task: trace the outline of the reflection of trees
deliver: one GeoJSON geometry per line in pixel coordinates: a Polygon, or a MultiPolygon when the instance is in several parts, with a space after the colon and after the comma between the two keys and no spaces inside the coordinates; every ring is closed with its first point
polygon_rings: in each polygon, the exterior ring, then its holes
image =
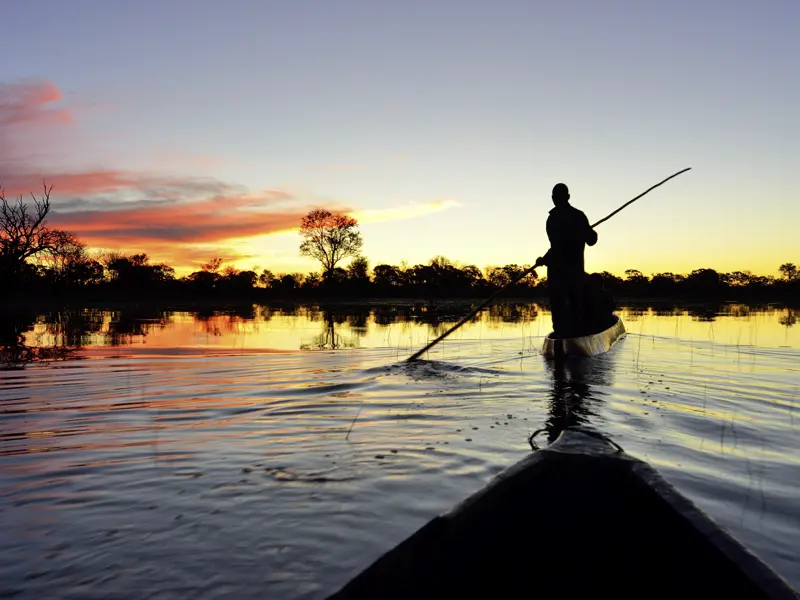
{"type": "Polygon", "coordinates": [[[741,304],[728,304],[726,308],[725,314],[735,317],[749,317],[751,313],[751,308],[749,305],[741,304]]]}
{"type": "MultiPolygon", "coordinates": [[[[427,325],[429,329],[429,336],[436,337],[443,334],[470,312],[474,306],[469,304],[459,303],[444,303],[439,305],[430,303],[412,305],[409,315],[409,320],[416,323],[427,325]]],[[[479,322],[482,318],[482,314],[480,313],[470,318],[468,322],[471,323],[479,322]]]]}
{"type": "Polygon", "coordinates": [[[627,306],[625,316],[626,320],[632,321],[636,321],[647,315],[648,311],[648,307],[640,305],[632,304],[627,306]]]}
{"type": "Polygon", "coordinates": [[[594,406],[598,401],[594,386],[607,386],[610,382],[610,366],[604,362],[581,358],[567,360],[547,361],[547,367],[553,377],[550,399],[549,414],[545,422],[545,429],[548,435],[548,440],[551,444],[564,429],[570,426],[586,425],[594,414],[594,406]]]}
{"type": "MultiPolygon", "coordinates": [[[[357,305],[338,305],[321,307],[317,305],[308,305],[300,308],[298,313],[313,322],[323,322],[324,327],[329,328],[318,340],[304,346],[318,348],[323,347],[328,348],[341,346],[341,338],[330,331],[330,321],[336,326],[346,323],[352,333],[361,336],[366,335],[370,319],[377,326],[386,327],[396,323],[411,323],[428,326],[430,336],[436,337],[444,333],[473,309],[473,304],[461,302],[445,302],[441,303],[421,302],[414,302],[406,304],[380,304],[371,306],[357,305]]],[[[539,306],[524,302],[496,303],[470,319],[470,323],[486,322],[492,325],[533,321],[538,317],[539,306]]]]}
{"type": "Polygon", "coordinates": [[[170,318],[163,311],[147,307],[112,311],[93,308],[72,310],[26,311],[4,312],[0,317],[0,363],[7,367],[16,367],[33,362],[66,359],[72,357],[87,344],[102,344],[116,346],[131,343],[135,337],[142,337],[155,327],[164,327],[170,318]]]}
{"type": "Polygon", "coordinates": [[[372,314],[375,325],[386,326],[396,323],[407,322],[411,319],[412,308],[401,305],[381,305],[374,307],[372,314]]]}
{"type": "Polygon", "coordinates": [[[702,322],[714,322],[720,313],[722,307],[719,305],[708,305],[706,306],[701,306],[689,307],[688,312],[689,316],[694,320],[702,322]]]}
{"type": "MultiPolygon", "coordinates": [[[[93,308],[75,310],[59,309],[42,310],[17,308],[0,309],[0,362],[7,365],[66,358],[88,345],[104,345],[117,346],[135,343],[156,330],[169,327],[173,319],[184,320],[190,316],[198,330],[214,336],[249,333],[273,317],[293,317],[319,324],[318,330],[310,341],[304,335],[301,348],[336,349],[358,347],[369,331],[402,323],[402,330],[427,331],[431,340],[448,330],[474,307],[468,302],[444,302],[406,301],[385,304],[283,304],[257,305],[246,303],[226,306],[198,305],[190,312],[174,312],[147,305],[110,310],[93,308]]],[[[755,313],[768,314],[787,329],[797,323],[798,309],[734,304],[684,306],[664,303],[651,311],[656,317],[689,316],[695,320],[711,322],[719,316],[749,317],[755,313]]],[[[493,328],[507,324],[535,322],[541,308],[535,303],[506,301],[495,303],[471,319],[471,324],[482,323],[484,327],[493,328]]],[[[626,308],[625,320],[632,320],[649,312],[643,305],[626,308]]]]}
{"type": "Polygon", "coordinates": [[[253,304],[248,304],[228,306],[223,309],[221,313],[227,316],[232,317],[241,321],[250,321],[256,319],[257,307],[253,304]]]}
{"type": "Polygon", "coordinates": [[[794,326],[797,321],[797,317],[794,309],[787,309],[787,313],[779,318],[779,323],[784,326],[788,328],[794,326]]]}
{"type": "Polygon", "coordinates": [[[256,307],[251,304],[240,306],[228,307],[222,311],[218,318],[222,326],[227,333],[240,334],[248,332],[248,327],[254,323],[256,318],[256,307]]]}
{"type": "Polygon", "coordinates": [[[243,332],[248,324],[254,323],[256,320],[269,321],[273,313],[266,307],[249,303],[225,306],[222,310],[216,310],[209,306],[205,306],[200,308],[192,314],[195,320],[207,335],[220,336],[225,332],[237,334],[243,332]]]}
{"type": "Polygon", "coordinates": [[[77,336],[77,342],[73,345],[67,345],[57,339],[57,343],[50,346],[40,346],[28,344],[26,340],[26,334],[32,330],[40,320],[39,315],[32,311],[13,310],[0,312],[0,369],[14,369],[21,368],[30,363],[54,360],[63,360],[71,357],[80,347],[81,336],[77,336]]]}
{"type": "Polygon", "coordinates": [[[485,320],[492,324],[497,323],[513,323],[534,321],[537,319],[539,307],[535,304],[529,303],[499,303],[491,305],[486,312],[485,320]]]}
{"type": "Polygon", "coordinates": [[[171,320],[172,313],[159,308],[143,306],[113,311],[107,311],[108,323],[102,342],[107,345],[116,346],[131,343],[135,337],[145,337],[151,330],[164,328],[171,320]]]}
{"type": "Polygon", "coordinates": [[[347,315],[346,319],[351,331],[361,336],[363,336],[368,331],[368,323],[370,315],[370,312],[368,308],[360,307],[358,309],[354,310],[347,315]]]}
{"type": "Polygon", "coordinates": [[[324,324],[322,332],[315,337],[313,342],[310,344],[310,348],[319,349],[338,349],[342,347],[341,340],[341,336],[336,332],[335,328],[336,320],[332,314],[329,313],[324,316],[324,324]]]}
{"type": "Polygon", "coordinates": [[[650,304],[649,309],[654,316],[665,317],[683,316],[684,310],[680,308],[673,303],[665,302],[654,302],[650,304]]]}
{"type": "Polygon", "coordinates": [[[205,334],[213,336],[220,336],[222,333],[218,325],[216,318],[216,311],[209,306],[202,306],[192,313],[191,313],[197,323],[198,323],[205,334]]]}
{"type": "Polygon", "coordinates": [[[359,346],[358,340],[366,334],[367,329],[366,325],[369,312],[365,316],[352,312],[348,315],[346,310],[338,310],[325,309],[313,311],[314,318],[308,317],[313,321],[322,320],[322,331],[314,337],[310,343],[301,344],[301,349],[308,350],[333,350],[347,348],[355,348],[359,346]],[[346,323],[350,324],[354,321],[358,323],[363,323],[363,327],[351,325],[350,330],[352,334],[348,340],[336,331],[336,326],[346,323]]]}
{"type": "Polygon", "coordinates": [[[26,331],[33,327],[36,321],[36,314],[22,313],[10,314],[3,311],[0,315],[0,368],[11,368],[32,361],[27,347],[24,343],[24,336],[26,331]]]}
{"type": "Polygon", "coordinates": [[[267,322],[271,320],[272,317],[275,312],[274,308],[266,305],[262,305],[254,305],[255,314],[257,319],[263,322],[267,322]]]}
{"type": "Polygon", "coordinates": [[[81,310],[63,310],[46,312],[38,316],[37,324],[41,329],[34,339],[37,345],[46,344],[52,339],[52,346],[73,347],[80,347],[90,343],[90,338],[102,329],[104,321],[104,311],[97,309],[83,309],[81,310]]]}

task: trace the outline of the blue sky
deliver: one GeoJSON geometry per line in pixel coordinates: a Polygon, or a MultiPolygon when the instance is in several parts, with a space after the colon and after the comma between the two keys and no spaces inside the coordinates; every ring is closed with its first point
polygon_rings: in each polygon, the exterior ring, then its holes
{"type": "Polygon", "coordinates": [[[587,269],[685,272],[700,267],[774,273],[781,262],[800,262],[798,184],[793,176],[800,159],[799,3],[791,1],[751,2],[462,2],[295,1],[45,2],[33,0],[0,6],[5,48],[15,49],[0,65],[0,105],[48,83],[61,94],[31,107],[33,117],[0,119],[0,176],[21,186],[45,176],[56,185],[54,223],[68,223],[94,246],[147,251],[159,259],[188,267],[216,254],[277,271],[314,269],[316,265],[298,256],[299,238],[289,225],[311,206],[341,207],[363,216],[364,251],[372,263],[425,262],[437,254],[479,266],[531,262],[548,247],[544,228],[553,184],[567,182],[576,205],[595,221],[675,170],[694,168],[600,226],[598,246],[587,250],[587,269]],[[157,236],[137,212],[151,200],[165,206],[157,236]],[[195,231],[191,215],[198,212],[221,227],[195,231]],[[266,236],[242,225],[253,210],[266,236]],[[42,118],[53,109],[66,111],[64,119],[42,118]],[[76,206],[94,225],[81,228],[76,206]]]}

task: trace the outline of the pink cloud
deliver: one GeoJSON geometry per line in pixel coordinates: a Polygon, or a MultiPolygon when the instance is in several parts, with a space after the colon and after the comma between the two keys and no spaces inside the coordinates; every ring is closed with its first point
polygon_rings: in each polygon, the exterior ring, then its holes
{"type": "Polygon", "coordinates": [[[57,187],[56,193],[62,196],[79,196],[116,191],[133,186],[136,180],[131,174],[121,171],[103,171],[80,173],[55,173],[44,170],[40,172],[16,172],[8,170],[0,164],[0,181],[7,193],[14,195],[21,194],[26,194],[30,191],[37,192],[41,190],[43,181],[53,185],[57,187]]]}
{"type": "Polygon", "coordinates": [[[0,83],[0,126],[8,126],[26,123],[53,125],[70,124],[74,122],[71,114],[67,109],[50,107],[49,105],[62,100],[62,92],[50,81],[24,81],[16,83],[0,83]]]}

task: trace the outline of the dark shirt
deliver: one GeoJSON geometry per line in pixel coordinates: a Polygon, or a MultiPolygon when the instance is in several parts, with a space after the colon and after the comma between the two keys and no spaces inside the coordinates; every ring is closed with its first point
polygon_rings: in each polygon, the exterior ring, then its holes
{"type": "Polygon", "coordinates": [[[593,246],[597,241],[597,234],[591,227],[586,216],[583,212],[567,203],[551,209],[546,225],[547,232],[551,247],[543,258],[545,264],[548,268],[548,280],[557,285],[576,283],[581,282],[584,274],[584,248],[586,244],[593,246]]]}

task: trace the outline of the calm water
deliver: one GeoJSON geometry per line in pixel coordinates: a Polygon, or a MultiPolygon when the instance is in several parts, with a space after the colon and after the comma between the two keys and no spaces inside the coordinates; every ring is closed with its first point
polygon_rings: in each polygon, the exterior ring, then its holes
{"type": "Polygon", "coordinates": [[[506,304],[491,309],[435,347],[425,361],[409,366],[398,363],[460,318],[469,307],[456,305],[435,311],[419,307],[353,307],[331,311],[253,307],[221,314],[92,311],[22,319],[26,333],[5,361],[16,360],[19,368],[0,372],[0,597],[23,598],[322,598],[428,520],[481,487],[497,472],[528,454],[527,435],[544,426],[543,445],[567,423],[583,423],[609,434],[629,452],[646,460],[790,582],[800,588],[800,504],[795,483],[800,480],[800,329],[787,309],[754,310],[730,305],[720,314],[703,310],[620,310],[629,333],[608,355],[555,367],[538,354],[550,315],[531,304],[506,304]],[[46,346],[62,360],[24,364],[46,346]]]}

